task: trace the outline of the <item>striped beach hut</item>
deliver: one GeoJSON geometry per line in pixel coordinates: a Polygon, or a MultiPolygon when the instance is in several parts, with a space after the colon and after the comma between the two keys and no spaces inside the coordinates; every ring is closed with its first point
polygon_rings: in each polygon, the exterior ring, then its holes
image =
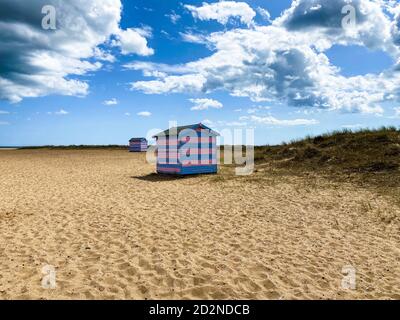
{"type": "Polygon", "coordinates": [[[157,172],[159,173],[183,175],[209,173],[217,173],[217,157],[216,138],[219,134],[203,124],[197,124],[175,127],[166,130],[154,136],[157,144],[157,172]]]}
{"type": "Polygon", "coordinates": [[[129,140],[129,151],[132,152],[143,152],[147,151],[148,144],[146,139],[144,138],[133,138],[129,140]]]}

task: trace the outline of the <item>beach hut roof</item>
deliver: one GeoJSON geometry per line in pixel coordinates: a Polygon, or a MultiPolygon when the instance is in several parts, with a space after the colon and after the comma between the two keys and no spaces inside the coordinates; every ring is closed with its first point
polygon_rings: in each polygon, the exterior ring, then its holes
{"type": "Polygon", "coordinates": [[[172,134],[178,134],[182,131],[186,129],[191,129],[195,130],[199,128],[204,129],[202,130],[206,130],[210,131],[208,133],[212,136],[219,136],[219,133],[218,133],[210,128],[201,123],[196,124],[182,126],[174,127],[163,131],[153,136],[153,138],[155,138],[161,136],[169,136],[172,134]]]}

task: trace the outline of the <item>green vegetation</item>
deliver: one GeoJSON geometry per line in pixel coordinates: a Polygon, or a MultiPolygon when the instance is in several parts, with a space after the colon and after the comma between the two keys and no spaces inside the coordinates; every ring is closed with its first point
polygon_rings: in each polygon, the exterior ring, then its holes
{"type": "MultiPolygon", "coordinates": [[[[353,132],[349,130],[337,131],[313,137],[309,136],[304,139],[289,142],[274,146],[255,146],[255,173],[249,176],[238,177],[253,183],[273,185],[296,178],[304,182],[304,188],[310,188],[319,187],[321,178],[330,180],[339,187],[342,182],[352,183],[358,186],[368,189],[378,194],[391,197],[394,204],[400,206],[400,130],[393,127],[386,127],[375,130],[362,130],[353,132]]],[[[218,176],[213,177],[211,181],[220,182],[238,178],[233,172],[236,165],[221,165],[218,176]]],[[[220,146],[221,164],[223,164],[224,146],[220,146]]]]}
{"type": "Polygon", "coordinates": [[[339,131],[295,141],[276,146],[263,146],[255,148],[255,156],[256,168],[265,167],[273,168],[281,173],[293,175],[315,174],[339,181],[353,182],[368,188],[372,188],[382,194],[393,196],[396,203],[400,205],[400,130],[392,127],[375,130],[362,130],[354,132],[349,130],[339,131]]]}
{"type": "Polygon", "coordinates": [[[400,131],[395,128],[382,128],[378,130],[365,130],[354,132],[347,130],[327,134],[295,141],[277,146],[270,146],[256,147],[255,152],[255,157],[256,163],[269,162],[273,162],[280,167],[308,170],[320,170],[347,173],[394,173],[398,172],[400,165],[400,131]]]}

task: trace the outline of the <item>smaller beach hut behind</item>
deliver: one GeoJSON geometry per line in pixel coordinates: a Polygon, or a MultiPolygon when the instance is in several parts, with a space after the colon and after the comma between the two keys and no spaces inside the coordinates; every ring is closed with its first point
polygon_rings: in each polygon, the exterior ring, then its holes
{"type": "Polygon", "coordinates": [[[132,152],[143,152],[147,151],[148,145],[148,143],[146,139],[144,138],[133,138],[129,140],[129,151],[132,152]]]}

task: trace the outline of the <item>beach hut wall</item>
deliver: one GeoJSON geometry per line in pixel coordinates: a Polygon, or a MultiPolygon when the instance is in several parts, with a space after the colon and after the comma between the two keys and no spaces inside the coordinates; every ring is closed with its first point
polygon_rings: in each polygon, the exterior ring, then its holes
{"type": "Polygon", "coordinates": [[[197,124],[172,128],[164,131],[154,136],[157,143],[157,173],[185,175],[207,173],[217,173],[217,153],[216,138],[219,134],[201,123],[197,124]]]}

